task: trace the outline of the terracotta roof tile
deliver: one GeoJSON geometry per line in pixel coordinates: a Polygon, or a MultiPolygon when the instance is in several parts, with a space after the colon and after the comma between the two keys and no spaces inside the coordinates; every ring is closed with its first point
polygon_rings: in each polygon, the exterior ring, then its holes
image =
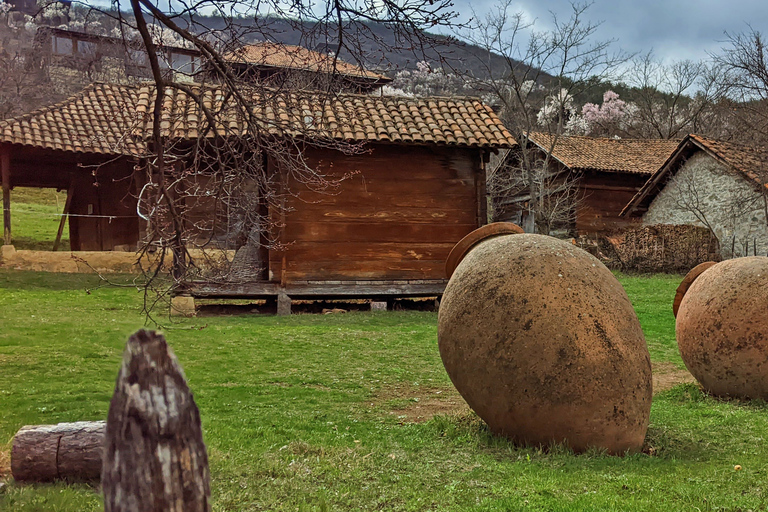
{"type": "MultiPolygon", "coordinates": [[[[353,142],[402,141],[481,147],[510,147],[516,143],[498,118],[480,100],[468,98],[454,98],[441,100],[438,111],[429,108],[434,99],[410,98],[348,94],[339,94],[331,98],[310,93],[282,92],[268,98],[263,89],[243,92],[254,104],[261,104],[260,110],[265,115],[259,120],[260,130],[279,136],[328,138],[353,142]]],[[[183,92],[169,89],[164,105],[163,136],[175,138],[189,138],[205,129],[206,121],[195,102],[183,92]]],[[[222,104],[224,95],[221,89],[199,86],[195,93],[202,94],[211,111],[219,112],[218,136],[245,134],[246,124],[240,113],[229,104],[222,104]]],[[[155,88],[147,86],[139,90],[136,112],[144,116],[145,124],[137,133],[147,134],[151,123],[151,107],[155,88]]]]}
{"type": "Polygon", "coordinates": [[[136,111],[136,103],[139,87],[96,83],[88,86],[76,95],[62,102],[36,110],[16,118],[0,121],[0,142],[19,144],[64,151],[86,153],[139,155],[145,153],[145,147],[142,141],[129,136],[132,130],[141,124],[136,111]]]}
{"type": "MultiPolygon", "coordinates": [[[[410,142],[482,147],[510,147],[516,143],[498,118],[477,99],[450,98],[441,100],[343,94],[330,98],[309,94],[289,93],[273,94],[268,99],[263,90],[250,96],[257,108],[260,130],[278,136],[312,137],[360,142],[410,142]]],[[[94,83],[66,101],[0,123],[0,142],[29,145],[43,148],[75,152],[141,156],[146,153],[145,141],[151,133],[154,85],[135,86],[94,83]]],[[[161,126],[167,138],[195,138],[206,131],[207,119],[197,104],[184,93],[171,88],[166,95],[161,126]]],[[[221,89],[199,87],[205,106],[217,113],[219,135],[237,136],[245,133],[247,125],[241,114],[224,102],[225,95],[221,89]]]]}
{"type": "MultiPolygon", "coordinates": [[[[599,138],[575,136],[559,136],[551,155],[570,169],[585,169],[609,172],[651,174],[660,168],[679,145],[679,141],[671,140],[652,140],[599,138]]],[[[545,133],[532,133],[528,139],[540,147],[549,150],[552,146],[553,136],[545,133]]]]}
{"type": "Polygon", "coordinates": [[[762,184],[760,177],[755,171],[756,170],[765,172],[768,167],[768,151],[760,148],[729,142],[721,141],[704,137],[693,133],[689,138],[714,154],[725,163],[750,179],[762,184]]]}
{"type": "Polygon", "coordinates": [[[223,55],[223,59],[230,62],[289,69],[302,70],[329,74],[333,72],[344,76],[362,78],[384,83],[391,82],[391,78],[370,71],[325,54],[313,51],[303,47],[269,42],[263,42],[244,46],[223,55]]]}
{"type": "Polygon", "coordinates": [[[624,208],[620,215],[623,216],[632,214],[638,206],[643,205],[647,206],[656,196],[664,185],[665,176],[670,173],[674,174],[680,168],[680,164],[694,151],[701,149],[713,156],[724,164],[753,181],[759,186],[764,186],[768,189],[768,183],[764,183],[758,172],[764,173],[768,167],[768,151],[762,148],[711,139],[695,134],[690,134],[680,142],[674,153],[653,173],[640,190],[624,208]]]}

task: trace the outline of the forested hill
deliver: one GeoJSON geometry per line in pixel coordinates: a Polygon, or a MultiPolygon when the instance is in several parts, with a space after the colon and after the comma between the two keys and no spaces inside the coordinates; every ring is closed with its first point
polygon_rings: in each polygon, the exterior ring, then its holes
{"type": "MultiPolygon", "coordinates": [[[[479,47],[445,36],[430,34],[423,38],[424,46],[415,45],[410,48],[408,43],[398,40],[395,31],[382,24],[366,24],[358,34],[354,34],[347,40],[360,44],[351,52],[344,48],[340,55],[341,59],[362,64],[371,69],[390,75],[402,70],[414,70],[418,62],[426,60],[433,66],[445,66],[446,70],[454,70],[463,74],[468,72],[477,77],[486,77],[489,68],[501,72],[506,66],[504,58],[479,47]]],[[[252,32],[245,34],[242,38],[244,43],[267,39],[286,44],[303,46],[314,50],[326,52],[336,51],[334,40],[327,40],[314,24],[307,23],[300,25],[295,21],[289,21],[278,18],[261,18],[257,21],[246,19],[238,19],[234,22],[244,27],[252,26],[252,32]]],[[[230,21],[221,17],[200,17],[195,20],[210,30],[226,30],[230,21]]]]}

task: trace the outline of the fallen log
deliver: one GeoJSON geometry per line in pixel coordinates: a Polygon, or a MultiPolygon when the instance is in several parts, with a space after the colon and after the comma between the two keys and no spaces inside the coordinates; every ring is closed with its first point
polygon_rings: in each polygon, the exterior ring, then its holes
{"type": "Polygon", "coordinates": [[[140,330],[128,340],[108,413],[102,478],[105,512],[153,511],[206,512],[210,511],[210,480],[206,448],[203,442],[200,416],[179,364],[162,335],[149,331],[140,330]]]}
{"type": "Polygon", "coordinates": [[[102,453],[106,423],[102,421],[82,421],[71,423],[61,423],[54,425],[35,425],[22,427],[13,438],[11,456],[11,470],[13,478],[19,482],[47,482],[56,480],[81,481],[97,481],[100,477],[102,465],[102,453]]]}

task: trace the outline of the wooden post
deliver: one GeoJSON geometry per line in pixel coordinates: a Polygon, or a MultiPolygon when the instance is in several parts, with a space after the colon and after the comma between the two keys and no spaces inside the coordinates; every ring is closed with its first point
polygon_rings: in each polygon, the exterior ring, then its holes
{"type": "Polygon", "coordinates": [[[68,216],[75,188],[73,179],[68,190],[66,199],[56,238],[53,247],[53,251],[57,251],[62,237],[63,232],[68,216]]]}
{"type": "Polygon", "coordinates": [[[151,511],[210,512],[210,479],[206,449],[203,441],[199,412],[187,385],[181,368],[162,335],[150,331],[140,330],[128,339],[108,414],[102,474],[102,486],[106,512],[151,511]]]}
{"type": "Polygon", "coordinates": [[[2,181],[3,199],[3,215],[4,237],[4,245],[12,245],[11,230],[10,190],[10,155],[8,149],[2,149],[0,153],[0,172],[2,181]]]}
{"type": "Polygon", "coordinates": [[[486,164],[489,154],[485,151],[481,151],[479,159],[479,168],[475,174],[475,181],[477,204],[477,228],[482,227],[488,223],[486,179],[487,180],[486,171],[486,164]]]}

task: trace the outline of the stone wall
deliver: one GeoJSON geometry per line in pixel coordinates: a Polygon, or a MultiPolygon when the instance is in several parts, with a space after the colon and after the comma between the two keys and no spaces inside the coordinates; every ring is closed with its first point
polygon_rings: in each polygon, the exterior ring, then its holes
{"type": "Polygon", "coordinates": [[[699,152],[692,156],[656,197],[643,217],[643,225],[663,224],[711,226],[719,242],[723,258],[751,255],[768,255],[768,226],[766,220],[764,199],[752,184],[744,177],[729,170],[704,152],[699,152]]]}

